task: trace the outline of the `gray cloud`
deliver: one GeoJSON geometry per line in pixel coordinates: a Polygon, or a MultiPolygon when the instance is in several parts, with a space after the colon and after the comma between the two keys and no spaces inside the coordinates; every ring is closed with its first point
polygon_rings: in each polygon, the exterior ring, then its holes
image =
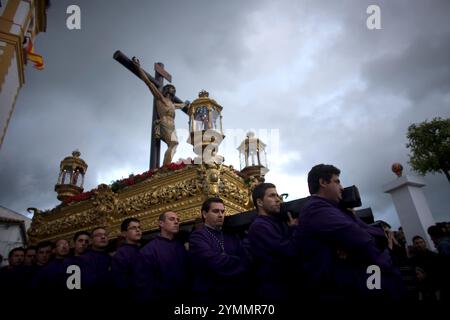
{"type": "MultiPolygon", "coordinates": [[[[282,1],[274,3],[269,1],[54,1],[48,13],[48,31],[37,38],[36,50],[44,55],[47,68],[40,73],[27,66],[26,84],[20,93],[10,127],[0,153],[0,204],[20,212],[30,206],[49,208],[59,203],[53,190],[61,160],[77,147],[89,165],[86,183],[87,191],[100,183],[147,170],[152,99],[146,85],[111,58],[117,48],[130,56],[137,55],[150,73],[153,62],[162,61],[173,76],[179,98],[193,100],[201,89],[207,89],[212,97],[224,106],[223,116],[225,128],[246,130],[251,129],[280,129],[279,153],[270,159],[276,171],[301,179],[316,162],[333,163],[342,169],[342,179],[345,185],[355,184],[360,188],[365,206],[371,206],[377,217],[399,225],[390,196],[382,193],[382,185],[395,178],[389,169],[393,162],[407,163],[406,131],[409,124],[438,116],[449,117],[449,61],[450,28],[448,24],[449,2],[433,0],[433,5],[419,1],[378,1],[382,11],[382,29],[371,31],[366,28],[366,8],[372,1],[282,1]],[[66,6],[77,3],[82,9],[82,30],[71,31],[65,27],[66,6]]],[[[443,176],[425,176],[427,186],[424,190],[436,220],[448,219],[448,184],[443,176]]],[[[302,195],[286,181],[275,181],[281,190],[290,188],[293,197],[302,195]]],[[[178,112],[176,122],[178,128],[187,128],[187,117],[178,112]]],[[[307,182],[298,180],[298,190],[304,190],[307,182]]],[[[189,147],[180,146],[180,156],[189,151],[189,147]]],[[[230,152],[226,158],[234,161],[238,154],[230,152]]]]}

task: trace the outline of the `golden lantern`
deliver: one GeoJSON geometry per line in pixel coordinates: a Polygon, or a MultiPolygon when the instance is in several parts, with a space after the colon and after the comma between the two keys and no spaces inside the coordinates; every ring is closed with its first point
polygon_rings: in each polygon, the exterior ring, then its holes
{"type": "Polygon", "coordinates": [[[55,190],[58,194],[58,200],[63,201],[68,198],[74,196],[83,192],[84,176],[87,170],[88,166],[84,160],[80,158],[81,153],[77,150],[72,152],[72,156],[69,156],[63,159],[60,164],[60,172],[58,178],[57,184],[55,186],[55,190]]]}
{"type": "Polygon", "coordinates": [[[198,98],[191,103],[188,110],[189,120],[189,128],[190,134],[188,139],[188,143],[192,144],[194,152],[198,156],[194,159],[194,163],[223,163],[223,157],[217,154],[218,150],[218,147],[224,138],[222,124],[222,114],[221,116],[222,107],[213,99],[209,98],[209,93],[203,89],[199,94],[198,98]]]}
{"type": "Polygon", "coordinates": [[[240,165],[241,173],[244,177],[249,178],[253,177],[259,181],[263,183],[265,174],[269,171],[267,167],[267,159],[265,150],[266,146],[260,139],[256,138],[254,132],[248,132],[245,140],[244,140],[237,149],[240,155],[240,165]]]}

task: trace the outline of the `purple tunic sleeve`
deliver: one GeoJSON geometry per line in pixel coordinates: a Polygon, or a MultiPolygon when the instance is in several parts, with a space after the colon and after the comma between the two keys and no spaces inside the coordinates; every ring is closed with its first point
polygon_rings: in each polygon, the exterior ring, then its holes
{"type": "MultiPolygon", "coordinates": [[[[196,267],[201,268],[205,268],[205,267],[217,275],[225,277],[230,277],[244,273],[247,269],[247,266],[245,262],[245,257],[241,257],[239,256],[221,252],[211,244],[211,240],[201,232],[195,232],[191,234],[189,250],[193,261],[196,267]]],[[[226,240],[225,246],[228,246],[226,251],[235,253],[242,252],[243,249],[239,247],[240,243],[237,241],[233,241],[229,237],[227,242],[226,240]]]]}
{"type": "Polygon", "coordinates": [[[98,289],[107,289],[111,287],[112,283],[111,274],[110,275],[111,258],[108,253],[102,252],[97,252],[90,250],[83,255],[80,260],[81,278],[82,288],[97,290],[98,289]]]}
{"type": "Polygon", "coordinates": [[[280,230],[276,230],[275,226],[263,220],[258,219],[258,220],[254,222],[250,228],[248,236],[252,251],[257,255],[269,254],[274,256],[289,257],[295,257],[297,253],[293,242],[291,238],[280,230]]]}
{"type": "Polygon", "coordinates": [[[331,242],[334,242],[350,253],[354,253],[354,256],[359,258],[365,262],[378,265],[381,269],[392,269],[392,262],[388,253],[377,248],[373,236],[369,231],[353,221],[350,217],[341,212],[338,208],[330,206],[324,203],[317,203],[313,212],[309,217],[310,219],[309,223],[312,230],[325,239],[331,242]]]}
{"type": "Polygon", "coordinates": [[[131,255],[126,252],[128,248],[121,247],[112,258],[111,263],[111,270],[115,287],[119,289],[129,289],[132,285],[131,281],[132,281],[131,277],[133,276],[131,264],[136,261],[130,261],[131,255]]]}

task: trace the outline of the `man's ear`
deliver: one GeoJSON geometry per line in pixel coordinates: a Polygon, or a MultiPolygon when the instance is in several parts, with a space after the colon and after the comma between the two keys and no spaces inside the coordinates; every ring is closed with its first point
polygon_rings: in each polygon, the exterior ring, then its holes
{"type": "Polygon", "coordinates": [[[321,178],[319,178],[319,186],[325,187],[328,183],[327,183],[325,179],[321,178]]]}
{"type": "Polygon", "coordinates": [[[159,221],[159,227],[161,228],[164,222],[165,221],[159,221]]]}
{"type": "Polygon", "coordinates": [[[126,237],[127,232],[126,231],[122,231],[121,234],[122,237],[125,238],[126,238],[126,237]]]}
{"type": "Polygon", "coordinates": [[[256,202],[256,207],[261,206],[262,208],[263,204],[263,200],[258,198],[256,201],[257,203],[256,202]]]}
{"type": "Polygon", "coordinates": [[[207,212],[205,211],[201,211],[201,215],[203,220],[207,219],[205,217],[205,216],[207,212]]]}

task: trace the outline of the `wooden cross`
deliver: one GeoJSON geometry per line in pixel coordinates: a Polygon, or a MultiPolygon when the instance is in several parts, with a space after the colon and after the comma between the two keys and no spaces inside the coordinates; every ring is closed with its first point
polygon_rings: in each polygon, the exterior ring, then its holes
{"type": "MultiPolygon", "coordinates": [[[[154,96],[153,103],[153,107],[152,124],[151,135],[150,158],[149,169],[152,170],[160,167],[160,152],[161,146],[160,139],[155,138],[155,129],[154,127],[155,123],[159,118],[156,107],[156,99],[154,96]]],[[[163,86],[164,78],[171,84],[172,77],[164,68],[164,64],[159,62],[154,64],[155,77],[153,77],[145,71],[146,74],[150,81],[161,91],[163,86]]],[[[136,68],[135,64],[124,54],[118,50],[114,53],[113,58],[120,63],[134,74],[141,79],[139,72],[136,68]]],[[[176,103],[182,103],[183,101],[176,96],[175,96],[173,100],[176,103]]],[[[187,114],[187,106],[181,110],[187,114]]]]}

